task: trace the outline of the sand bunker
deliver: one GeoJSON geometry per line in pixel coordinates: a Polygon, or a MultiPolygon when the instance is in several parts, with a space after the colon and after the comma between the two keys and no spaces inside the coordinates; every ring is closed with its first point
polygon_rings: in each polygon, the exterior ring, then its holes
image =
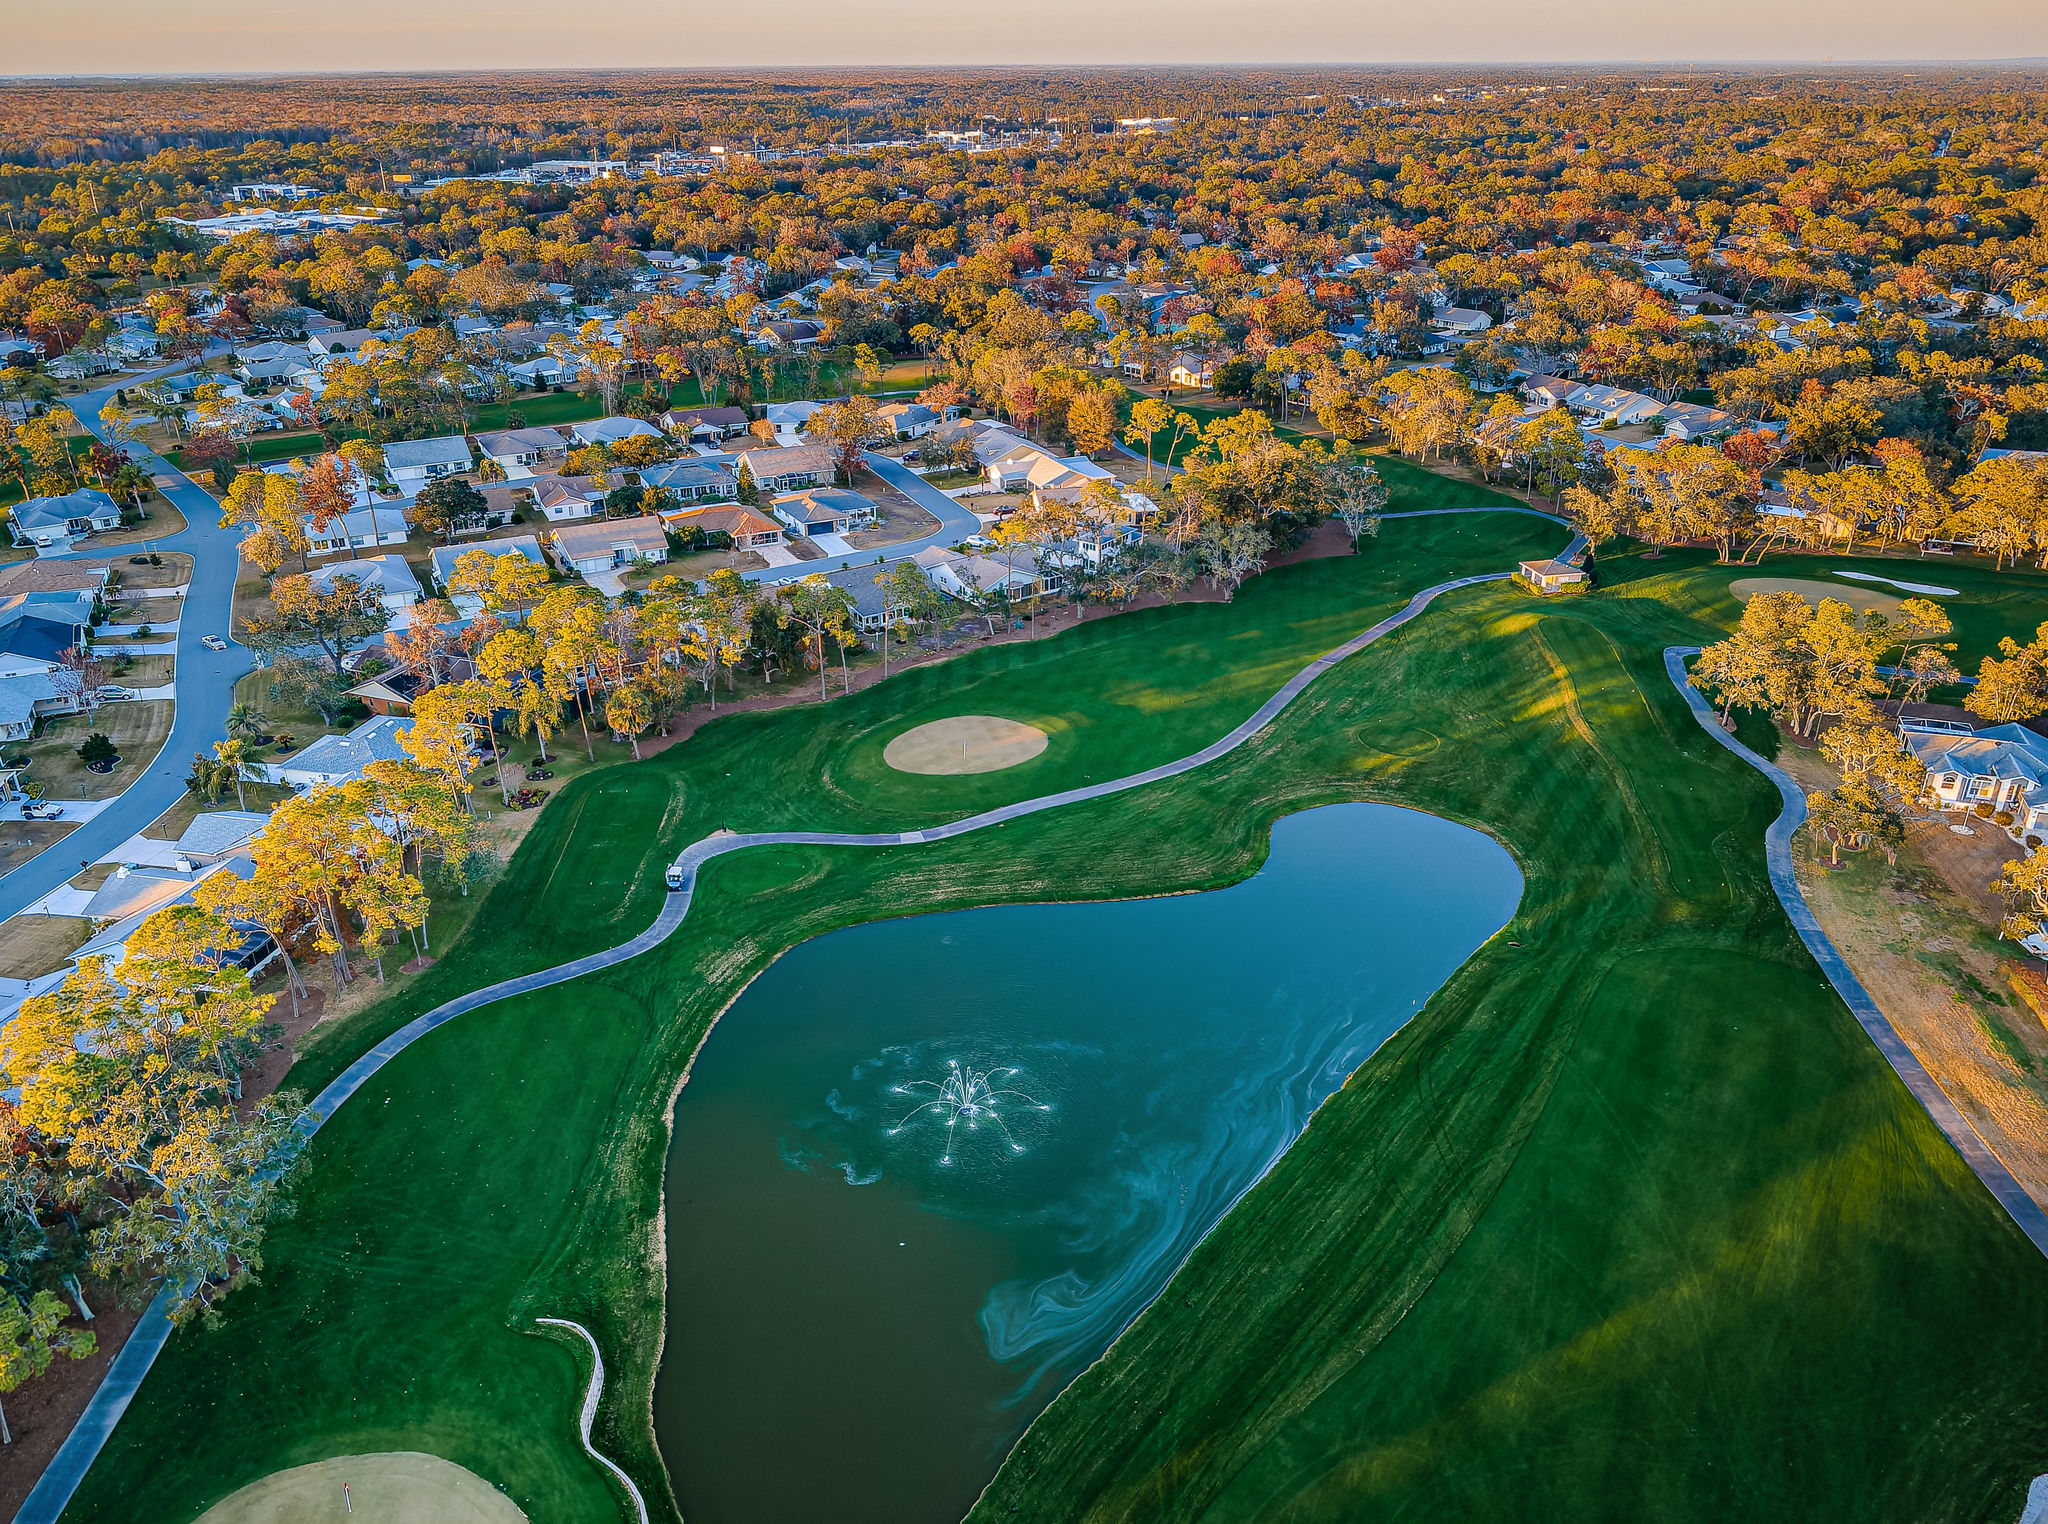
{"type": "Polygon", "coordinates": [[[962,775],[996,771],[1024,763],[1042,754],[1048,743],[1048,735],[1034,727],[998,717],[975,715],[938,720],[906,731],[887,743],[883,760],[895,770],[924,775],[962,775]]]}
{"type": "Polygon", "coordinates": [[[1737,579],[1730,584],[1730,592],[1743,601],[1761,593],[1795,592],[1811,604],[1817,604],[1821,598],[1833,598],[1859,611],[1888,613],[1900,608],[1902,599],[1873,589],[1812,580],[1765,577],[1737,579]]]}
{"type": "Polygon", "coordinates": [[[381,1524],[526,1524],[527,1515],[482,1478],[443,1458],[419,1452],[387,1452],[331,1459],[278,1472],[240,1489],[203,1514],[198,1524],[314,1524],[318,1521],[374,1520],[381,1524]]]}

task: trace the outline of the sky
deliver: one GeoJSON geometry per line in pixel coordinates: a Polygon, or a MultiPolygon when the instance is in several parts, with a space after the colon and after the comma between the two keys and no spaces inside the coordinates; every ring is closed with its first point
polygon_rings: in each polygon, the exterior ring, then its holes
{"type": "Polygon", "coordinates": [[[29,74],[913,64],[1307,63],[1999,59],[2048,57],[2048,2],[2033,0],[1720,0],[1714,5],[1675,5],[1666,0],[1114,0],[774,0],[748,5],[699,0],[359,0],[174,0],[0,0],[0,74],[29,74]]]}

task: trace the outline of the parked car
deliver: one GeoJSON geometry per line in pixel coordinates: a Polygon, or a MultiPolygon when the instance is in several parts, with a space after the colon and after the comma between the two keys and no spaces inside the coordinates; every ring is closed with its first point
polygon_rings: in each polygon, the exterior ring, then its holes
{"type": "Polygon", "coordinates": [[[26,820],[52,820],[61,818],[63,813],[61,804],[37,801],[25,804],[22,809],[22,817],[26,820]]]}
{"type": "Polygon", "coordinates": [[[95,691],[95,697],[99,700],[105,702],[125,701],[139,699],[140,695],[136,690],[120,685],[102,685],[95,691]]]}
{"type": "Polygon", "coordinates": [[[202,637],[201,643],[210,650],[217,651],[225,651],[228,647],[227,642],[220,636],[210,634],[202,637]]]}

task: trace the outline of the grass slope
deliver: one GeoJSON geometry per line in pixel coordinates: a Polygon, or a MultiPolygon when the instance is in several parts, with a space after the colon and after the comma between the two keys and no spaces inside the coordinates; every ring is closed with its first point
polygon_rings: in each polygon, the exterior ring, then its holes
{"type": "MultiPolygon", "coordinates": [[[[689,925],[660,950],[596,978],[465,1016],[393,1062],[318,1138],[297,1217],[276,1229],[263,1282],[232,1299],[221,1329],[174,1339],[67,1518],[177,1524],[259,1474],[341,1453],[427,1449],[499,1483],[536,1520],[613,1520],[621,1505],[572,1436],[582,1371],[566,1348],[522,1333],[541,1314],[590,1325],[614,1374],[597,1436],[668,1509],[645,1415],[662,1311],[657,1227],[666,1103],[707,1021],[783,946],[838,924],[934,908],[1186,889],[1230,882],[1257,866],[1276,816],[1337,798],[1387,798],[1490,827],[1515,851],[1529,882],[1522,911],[1338,1097],[1121,1343],[1031,1430],[979,1511],[986,1519],[1992,1518],[2044,1462],[2048,1271],[1909,1100],[1798,948],[1764,885],[1757,842],[1774,796],[1698,731],[1663,681],[1658,648],[1704,635],[1724,600],[1666,561],[1607,596],[1540,604],[1503,588],[1467,590],[1324,678],[1262,738],[1196,776],[949,842],[882,850],[763,849],[711,864],[689,925]]],[[[1147,611],[910,673],[829,707],[730,717],[650,763],[587,775],[543,816],[466,938],[400,998],[325,1031],[294,1076],[309,1089],[413,1012],[475,985],[625,938],[654,914],[661,866],[679,844],[716,827],[907,828],[1180,755],[1229,728],[1298,665],[1435,581],[1556,550],[1555,526],[1504,515],[1391,522],[1365,557],[1302,564],[1251,583],[1236,603],[1147,611]],[[982,777],[910,779],[880,766],[881,745],[908,725],[973,711],[1026,719],[1054,737],[1032,765],[982,777]]]]}

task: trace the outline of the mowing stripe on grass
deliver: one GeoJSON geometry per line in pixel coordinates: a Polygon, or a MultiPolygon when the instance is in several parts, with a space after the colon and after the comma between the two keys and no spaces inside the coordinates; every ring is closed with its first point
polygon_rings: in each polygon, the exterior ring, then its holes
{"type": "MultiPolygon", "coordinates": [[[[1494,572],[1459,578],[1424,589],[1396,612],[1303,667],[1236,728],[1192,754],[1133,774],[991,809],[953,822],[917,831],[858,834],[810,832],[715,833],[688,846],[675,861],[683,869],[681,886],[668,895],[652,926],[616,947],[472,991],[420,1015],[374,1045],[319,1092],[298,1124],[300,1133],[309,1138],[390,1061],[432,1030],[479,1007],[562,983],[629,961],[663,942],[683,924],[693,898],[698,869],[712,858],[760,845],[889,846],[941,840],[1063,806],[1108,796],[1189,772],[1230,753],[1262,731],[1317,677],[1422,613],[1438,595],[1466,587],[1509,579],[1510,573],[1494,572]]],[[[170,1336],[169,1292],[158,1293],[111,1365],[91,1403],[24,1503],[13,1524],[56,1524],[170,1336]]],[[[1421,510],[1425,513],[1500,510],[1421,510]]]]}

